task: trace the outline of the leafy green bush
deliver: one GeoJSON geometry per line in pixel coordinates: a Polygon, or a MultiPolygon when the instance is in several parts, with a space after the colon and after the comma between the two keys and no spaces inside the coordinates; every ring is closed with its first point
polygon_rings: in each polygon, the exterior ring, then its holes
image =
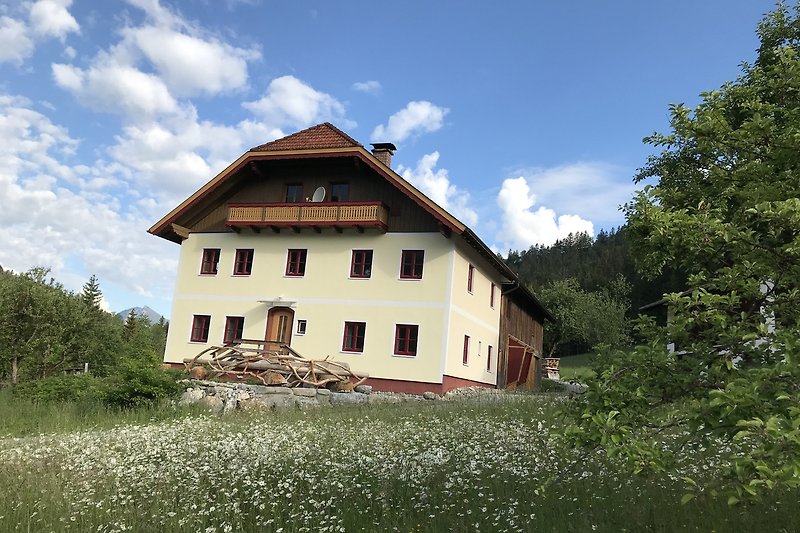
{"type": "Polygon", "coordinates": [[[72,401],[94,400],[102,396],[105,383],[103,379],[94,377],[86,374],[74,375],[57,376],[24,382],[14,388],[14,396],[36,403],[46,403],[72,401]]]}
{"type": "Polygon", "coordinates": [[[184,375],[178,371],[166,370],[140,362],[130,361],[123,365],[121,372],[108,378],[108,387],[103,396],[103,401],[110,406],[128,408],[155,404],[163,400],[176,396],[180,391],[180,387],[176,380],[184,375]]]}

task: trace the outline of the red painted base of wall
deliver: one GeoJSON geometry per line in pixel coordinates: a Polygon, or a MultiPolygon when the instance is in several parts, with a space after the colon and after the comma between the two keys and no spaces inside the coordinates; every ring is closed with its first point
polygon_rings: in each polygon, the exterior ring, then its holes
{"type": "Polygon", "coordinates": [[[441,395],[453,389],[464,387],[471,387],[475,386],[489,388],[495,388],[495,385],[445,375],[442,383],[397,380],[380,378],[368,378],[365,384],[372,386],[374,390],[384,392],[395,392],[420,395],[428,391],[441,395]]]}

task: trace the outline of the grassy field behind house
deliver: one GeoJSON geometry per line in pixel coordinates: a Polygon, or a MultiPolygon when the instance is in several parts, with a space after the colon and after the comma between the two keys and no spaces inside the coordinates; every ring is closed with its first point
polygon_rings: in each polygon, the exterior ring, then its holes
{"type": "Polygon", "coordinates": [[[681,507],[682,475],[711,479],[721,445],[682,450],[675,476],[632,477],[601,454],[579,460],[574,450],[560,448],[550,437],[558,422],[553,410],[559,400],[535,395],[510,395],[504,400],[426,402],[303,411],[291,409],[217,416],[167,409],[124,414],[90,410],[81,415],[77,406],[3,406],[2,417],[39,418],[38,426],[4,421],[0,438],[0,485],[0,529],[4,531],[206,531],[255,531],[276,532],[327,531],[727,531],[800,531],[799,493],[773,493],[761,504],[733,508],[703,495],[681,507]]]}
{"type": "Polygon", "coordinates": [[[560,373],[561,379],[569,381],[572,380],[581,381],[587,377],[595,375],[590,368],[591,360],[595,355],[591,353],[585,353],[576,355],[564,356],[560,358],[560,373]]]}

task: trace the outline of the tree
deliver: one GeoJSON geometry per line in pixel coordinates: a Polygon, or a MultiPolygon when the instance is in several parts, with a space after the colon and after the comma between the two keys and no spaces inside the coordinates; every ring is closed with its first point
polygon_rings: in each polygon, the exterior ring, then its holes
{"type": "Polygon", "coordinates": [[[687,439],[719,439],[739,447],[725,462],[720,483],[731,503],[758,497],[768,489],[800,486],[800,278],[800,116],[800,18],[797,7],[780,6],[760,23],[757,30],[761,43],[754,65],[743,64],[741,77],[703,95],[702,103],[692,110],[680,105],[671,106],[671,134],[650,136],[646,141],[664,150],[650,158],[635,180],[654,178],[657,182],[644,188],[625,209],[638,267],[645,273],[654,276],[670,265],[686,270],[691,291],[666,296],[675,319],[662,328],[643,318],[637,326],[644,341],[631,352],[608,350],[597,359],[597,377],[581,401],[573,406],[579,416],[564,432],[571,441],[588,446],[602,446],[629,459],[637,470],[667,468],[670,456],[659,448],[658,436],[676,426],[689,429],[687,439]],[[679,351],[673,354],[665,348],[666,342],[677,342],[679,351]]]}
{"type": "Polygon", "coordinates": [[[628,339],[626,313],[628,306],[628,294],[630,287],[623,277],[619,276],[609,287],[593,292],[583,290],[574,278],[553,281],[541,289],[539,296],[543,304],[551,313],[556,320],[545,329],[544,348],[550,358],[557,353],[570,354],[585,352],[600,344],[605,344],[617,347],[626,343],[628,339]]]}
{"type": "Polygon", "coordinates": [[[98,280],[96,275],[92,274],[89,280],[84,285],[80,294],[81,298],[86,305],[99,309],[100,309],[100,305],[103,295],[100,289],[98,280]]]}

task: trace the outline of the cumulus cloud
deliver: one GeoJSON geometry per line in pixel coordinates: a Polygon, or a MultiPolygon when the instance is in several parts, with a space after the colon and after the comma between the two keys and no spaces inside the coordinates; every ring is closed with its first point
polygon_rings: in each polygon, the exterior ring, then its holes
{"type": "Polygon", "coordinates": [[[438,151],[423,156],[417,163],[414,169],[398,166],[398,173],[439,205],[450,212],[460,220],[471,227],[478,223],[478,213],[469,205],[470,199],[469,193],[460,189],[450,181],[447,170],[442,168],[436,169],[440,155],[438,151]]]}
{"type": "Polygon", "coordinates": [[[247,109],[260,117],[267,122],[278,127],[288,127],[303,128],[325,120],[343,122],[347,127],[353,124],[345,119],[345,106],[329,94],[316,90],[293,76],[287,75],[272,80],[267,88],[265,95],[258,100],[241,104],[247,109]]]}
{"type": "Polygon", "coordinates": [[[66,130],[31,108],[25,99],[8,95],[0,95],[0,135],[5,141],[0,144],[0,195],[3,199],[3,208],[0,213],[0,265],[21,272],[35,265],[51,266],[57,278],[70,277],[68,263],[81,263],[90,265],[102,279],[127,287],[141,295],[170,292],[178,252],[147,235],[145,231],[152,221],[134,206],[120,209],[119,199],[102,192],[84,189],[91,179],[111,169],[68,164],[77,143],[66,130]]]}
{"type": "Polygon", "coordinates": [[[449,113],[449,109],[437,106],[427,101],[412,101],[407,104],[405,108],[390,116],[386,125],[378,125],[373,131],[370,139],[374,142],[390,142],[399,143],[414,135],[436,131],[443,126],[444,117],[449,113]]]}
{"type": "Polygon", "coordinates": [[[370,94],[377,94],[381,91],[382,87],[379,81],[372,80],[362,82],[357,82],[353,84],[353,89],[359,92],[370,94]]]}
{"type": "Polygon", "coordinates": [[[87,69],[64,64],[52,64],[53,77],[57,85],[73,94],[86,106],[92,109],[122,114],[132,118],[139,118],[174,112],[179,109],[179,105],[159,76],[143,72],[133,67],[108,60],[98,63],[87,69]]]}
{"type": "Polygon", "coordinates": [[[502,249],[526,249],[535,244],[552,245],[556,240],[566,237],[571,233],[585,232],[593,236],[594,228],[592,222],[573,214],[558,215],[553,209],[543,206],[536,208],[537,196],[531,189],[525,177],[521,176],[504,180],[497,198],[497,204],[501,209],[502,225],[496,236],[496,243],[502,249]]]}
{"type": "Polygon", "coordinates": [[[31,55],[34,49],[34,43],[28,34],[28,30],[25,24],[20,21],[7,16],[2,16],[0,19],[0,63],[7,62],[21,64],[23,60],[31,55]]]}
{"type": "Polygon", "coordinates": [[[30,23],[33,29],[37,34],[64,39],[69,32],[80,32],[80,26],[74,17],[69,13],[68,9],[72,3],[72,0],[38,0],[31,6],[30,15],[30,23]]]}

